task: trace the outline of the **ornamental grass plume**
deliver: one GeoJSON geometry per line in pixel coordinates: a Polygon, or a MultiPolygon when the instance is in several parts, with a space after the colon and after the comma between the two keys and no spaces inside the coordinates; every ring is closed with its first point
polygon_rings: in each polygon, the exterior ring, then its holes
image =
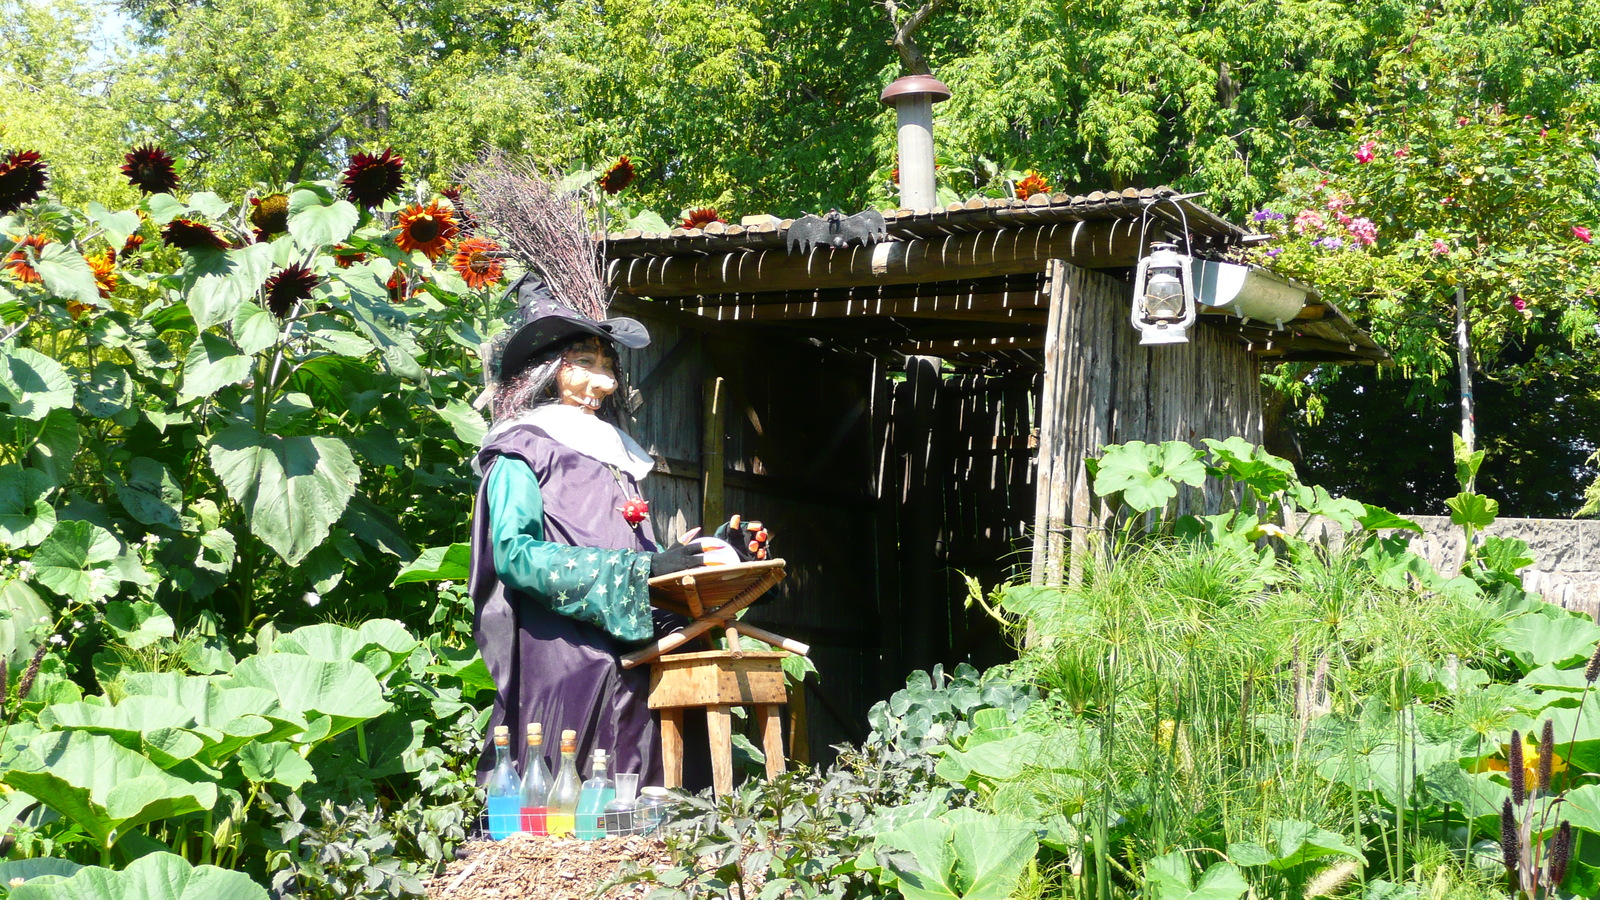
{"type": "Polygon", "coordinates": [[[1511,800],[1518,806],[1524,805],[1527,798],[1527,773],[1522,736],[1519,731],[1513,730],[1507,756],[1507,774],[1512,794],[1511,800]]]}
{"type": "Polygon", "coordinates": [[[41,195],[49,179],[48,166],[37,151],[25,151],[17,150],[9,153],[0,160],[0,214],[9,213],[33,202],[41,195]]]}
{"type": "Polygon", "coordinates": [[[1544,723],[1538,750],[1536,771],[1537,775],[1536,789],[1540,791],[1549,791],[1553,773],[1554,724],[1553,720],[1547,718],[1544,723]]]}
{"type": "Polygon", "coordinates": [[[1586,684],[1593,685],[1600,676],[1600,644],[1598,644],[1586,666],[1584,672],[1584,677],[1586,684]]]}
{"type": "Polygon", "coordinates": [[[39,671],[44,656],[49,646],[48,642],[41,641],[19,682],[16,698],[19,703],[27,699],[39,671]]]}

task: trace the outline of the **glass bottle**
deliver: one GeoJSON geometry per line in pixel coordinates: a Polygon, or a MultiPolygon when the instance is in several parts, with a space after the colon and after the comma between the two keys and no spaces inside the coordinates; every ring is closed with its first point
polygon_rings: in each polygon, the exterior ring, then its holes
{"type": "Polygon", "coordinates": [[[615,776],[616,786],[616,798],[604,806],[604,828],[606,836],[630,835],[636,833],[635,814],[639,774],[619,773],[615,776]]]}
{"type": "Polygon", "coordinates": [[[604,749],[596,749],[593,754],[592,777],[583,783],[576,812],[575,835],[580,838],[594,840],[605,836],[604,815],[606,805],[615,799],[615,785],[608,776],[607,754],[604,749]]]}
{"type": "Polygon", "coordinates": [[[546,803],[551,787],[551,777],[544,759],[542,729],[540,723],[529,723],[527,734],[527,745],[521,789],[521,805],[522,829],[534,835],[547,835],[546,819],[547,811],[546,803]]]}
{"type": "Polygon", "coordinates": [[[489,777],[486,787],[490,838],[497,840],[504,839],[519,830],[521,799],[520,794],[521,784],[510,755],[508,726],[496,726],[494,734],[497,762],[489,777]]]}
{"type": "Polygon", "coordinates": [[[651,786],[641,789],[641,796],[634,813],[636,829],[638,833],[649,833],[659,826],[664,819],[673,803],[670,793],[665,787],[651,786]]]}
{"type": "Polygon", "coordinates": [[[546,827],[550,836],[570,835],[573,831],[580,790],[576,764],[576,731],[564,730],[561,735],[560,749],[561,757],[558,772],[552,785],[547,801],[546,827]]]}

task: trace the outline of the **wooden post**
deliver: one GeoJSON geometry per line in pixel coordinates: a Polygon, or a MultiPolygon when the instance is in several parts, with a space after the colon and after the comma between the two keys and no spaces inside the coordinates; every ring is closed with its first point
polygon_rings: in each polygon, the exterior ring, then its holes
{"type": "Polygon", "coordinates": [[[766,761],[766,772],[769,779],[783,773],[785,767],[782,734],[782,719],[780,707],[774,704],[763,704],[755,707],[755,714],[759,722],[764,754],[766,761]]]}
{"type": "Polygon", "coordinates": [[[702,426],[702,498],[701,521],[703,528],[713,531],[725,521],[724,482],[725,463],[724,378],[713,375],[706,379],[704,387],[704,412],[702,426]]]}
{"type": "Polygon", "coordinates": [[[905,665],[915,669],[927,668],[940,661],[948,643],[948,620],[941,562],[936,544],[940,533],[942,504],[942,439],[938,413],[942,379],[942,360],[932,357],[913,356],[906,359],[906,381],[897,387],[905,404],[896,403],[897,465],[901,466],[900,499],[901,520],[899,556],[902,621],[907,631],[905,665]]]}
{"type": "Polygon", "coordinates": [[[1050,298],[1049,313],[1044,341],[1044,373],[1039,404],[1036,488],[1031,580],[1035,584],[1058,583],[1061,578],[1067,543],[1068,510],[1072,479],[1070,428],[1066,412],[1074,385],[1068,371],[1070,336],[1067,331],[1069,297],[1066,288],[1066,264],[1059,260],[1049,260],[1047,266],[1047,291],[1050,298]]]}
{"type": "Polygon", "coordinates": [[[669,788],[682,787],[684,750],[683,725],[684,710],[680,708],[664,708],[660,711],[662,751],[663,756],[664,786],[669,788]]]}
{"type": "Polygon", "coordinates": [[[725,796],[733,790],[732,758],[731,706],[719,704],[706,708],[713,775],[713,786],[717,796],[725,796]]]}

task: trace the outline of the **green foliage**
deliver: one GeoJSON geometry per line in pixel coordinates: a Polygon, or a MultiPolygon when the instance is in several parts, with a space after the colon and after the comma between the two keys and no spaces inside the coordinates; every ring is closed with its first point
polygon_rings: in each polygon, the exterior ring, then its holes
{"type": "Polygon", "coordinates": [[[160,852],[142,857],[120,872],[97,867],[82,868],[69,875],[18,875],[25,883],[11,889],[9,896],[13,900],[155,900],[162,897],[171,900],[266,900],[268,893],[241,873],[226,871],[210,865],[193,866],[175,854],[160,852]]]}

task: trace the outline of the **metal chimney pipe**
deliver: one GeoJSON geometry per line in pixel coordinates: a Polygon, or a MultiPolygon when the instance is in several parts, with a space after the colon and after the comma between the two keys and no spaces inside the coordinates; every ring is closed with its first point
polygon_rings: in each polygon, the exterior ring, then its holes
{"type": "Polygon", "coordinates": [[[931,75],[911,75],[899,78],[887,86],[880,96],[881,102],[896,108],[898,124],[900,207],[910,209],[931,209],[937,206],[934,145],[932,135],[932,104],[949,99],[951,93],[949,88],[931,75]]]}

